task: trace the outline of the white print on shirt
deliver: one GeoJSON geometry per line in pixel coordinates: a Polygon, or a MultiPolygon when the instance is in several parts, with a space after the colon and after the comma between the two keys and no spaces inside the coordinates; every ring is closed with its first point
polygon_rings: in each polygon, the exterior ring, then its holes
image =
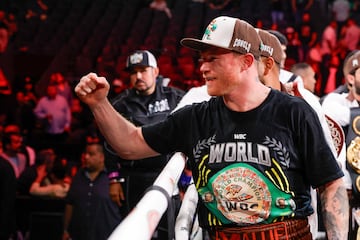
{"type": "Polygon", "coordinates": [[[256,163],[267,166],[271,166],[271,158],[269,148],[263,145],[259,144],[254,144],[250,142],[229,142],[227,143],[223,143],[212,145],[210,147],[210,154],[209,163],[234,162],[249,162],[256,163]],[[256,149],[255,152],[253,152],[253,149],[256,149]]]}
{"type": "MultiPolygon", "coordinates": [[[[209,151],[209,158],[208,163],[212,164],[215,163],[230,163],[241,162],[254,163],[266,166],[271,166],[271,152],[277,155],[276,160],[285,168],[289,168],[290,160],[289,153],[284,145],[279,141],[273,138],[266,136],[262,144],[249,142],[234,142],[216,143],[216,134],[210,138],[198,142],[198,144],[194,147],[193,152],[195,161],[201,157],[203,151],[209,151]]],[[[236,133],[236,137],[240,137],[240,135],[236,133]]],[[[244,137],[245,135],[241,136],[244,137]]]]}
{"type": "Polygon", "coordinates": [[[154,104],[149,104],[148,107],[148,111],[149,115],[153,114],[154,113],[168,111],[170,110],[169,104],[167,99],[162,99],[162,100],[154,102],[154,104]]]}

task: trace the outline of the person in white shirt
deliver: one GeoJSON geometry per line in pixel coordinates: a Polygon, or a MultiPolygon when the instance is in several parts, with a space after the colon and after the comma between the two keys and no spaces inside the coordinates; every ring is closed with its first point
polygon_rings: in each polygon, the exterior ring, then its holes
{"type": "Polygon", "coordinates": [[[341,44],[349,51],[351,51],[356,50],[360,40],[360,28],[357,23],[353,18],[349,18],[347,21],[347,23],[346,27],[342,30],[341,39],[341,44]]]}
{"type": "MultiPolygon", "coordinates": [[[[343,172],[348,176],[347,189],[349,193],[350,207],[354,207],[354,203],[358,206],[358,201],[360,189],[359,184],[357,184],[359,176],[357,169],[353,168],[353,164],[349,160],[349,153],[353,152],[350,147],[354,133],[352,126],[352,109],[359,109],[360,91],[360,72],[359,70],[360,52],[359,50],[353,51],[348,54],[344,61],[344,65],[343,70],[349,92],[343,92],[341,93],[333,92],[329,94],[323,99],[322,106],[324,112],[338,122],[344,130],[346,138],[346,160],[345,165],[347,170],[343,172]]],[[[353,227],[349,229],[354,229],[353,227]]]]}

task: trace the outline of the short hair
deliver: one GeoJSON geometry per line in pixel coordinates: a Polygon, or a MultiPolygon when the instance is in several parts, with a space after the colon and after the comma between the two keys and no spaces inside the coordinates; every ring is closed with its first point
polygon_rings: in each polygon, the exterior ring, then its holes
{"type": "Polygon", "coordinates": [[[304,70],[312,66],[305,62],[299,62],[301,63],[297,63],[291,66],[290,71],[294,73],[295,73],[300,70],[304,70]]]}
{"type": "Polygon", "coordinates": [[[288,41],[285,35],[280,32],[276,30],[268,30],[268,32],[276,36],[282,45],[286,45],[286,46],[288,45],[288,41]]]}
{"type": "Polygon", "coordinates": [[[2,144],[4,149],[5,147],[5,146],[11,143],[11,137],[13,136],[17,136],[22,137],[21,134],[20,134],[16,132],[6,132],[8,133],[3,133],[2,138],[2,144]]]}
{"type": "Polygon", "coordinates": [[[104,148],[102,143],[100,142],[87,142],[86,146],[96,146],[97,150],[102,153],[104,153],[104,148]]]}

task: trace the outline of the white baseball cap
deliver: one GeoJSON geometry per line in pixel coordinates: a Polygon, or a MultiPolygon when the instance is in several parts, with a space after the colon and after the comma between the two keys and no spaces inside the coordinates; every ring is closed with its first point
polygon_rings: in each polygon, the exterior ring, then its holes
{"type": "Polygon", "coordinates": [[[186,47],[199,51],[203,51],[207,49],[212,46],[230,50],[230,51],[234,51],[242,54],[251,53],[256,57],[260,57],[260,49],[261,41],[254,27],[245,21],[240,19],[226,16],[221,16],[212,20],[207,27],[201,40],[196,39],[192,38],[185,38],[181,40],[181,44],[186,47]]]}
{"type": "Polygon", "coordinates": [[[156,68],[157,66],[157,62],[153,54],[150,52],[146,50],[136,50],[136,51],[129,55],[126,62],[126,68],[124,69],[128,70],[128,71],[137,66],[153,67],[156,68]]]}

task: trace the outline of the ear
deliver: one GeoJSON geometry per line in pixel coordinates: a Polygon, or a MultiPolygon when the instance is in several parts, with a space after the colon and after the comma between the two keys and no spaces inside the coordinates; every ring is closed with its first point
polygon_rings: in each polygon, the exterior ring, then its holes
{"type": "Polygon", "coordinates": [[[255,60],[254,56],[251,54],[245,54],[244,57],[244,68],[245,70],[249,68],[253,63],[255,60]]]}
{"type": "Polygon", "coordinates": [[[271,71],[274,66],[275,62],[273,58],[271,57],[267,57],[264,63],[265,66],[264,73],[265,76],[271,71]]]}
{"type": "Polygon", "coordinates": [[[354,84],[355,80],[355,76],[350,74],[346,74],[348,75],[346,77],[348,82],[352,87],[354,84]]]}
{"type": "Polygon", "coordinates": [[[153,68],[154,72],[154,75],[157,77],[159,74],[159,68],[158,67],[154,68],[156,67],[153,68]]]}

